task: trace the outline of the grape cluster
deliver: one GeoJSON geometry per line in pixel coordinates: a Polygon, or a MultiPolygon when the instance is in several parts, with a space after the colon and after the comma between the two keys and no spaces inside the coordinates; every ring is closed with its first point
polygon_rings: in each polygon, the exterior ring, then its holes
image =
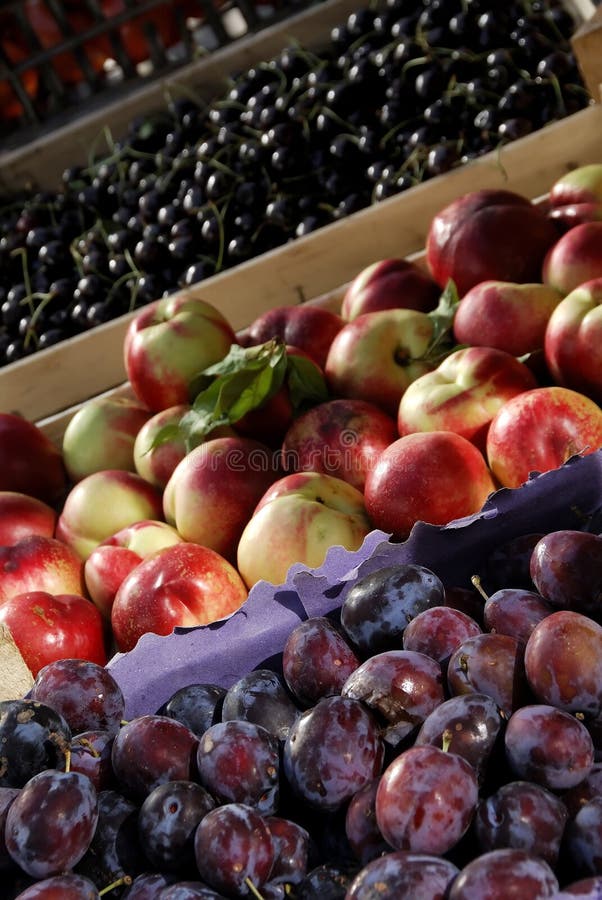
{"type": "Polygon", "coordinates": [[[265,900],[359,900],[379,896],[407,900],[441,897],[457,900],[484,898],[582,896],[593,900],[602,880],[602,637],[602,616],[594,573],[577,567],[585,547],[602,536],[569,530],[540,535],[518,566],[515,540],[497,548],[476,574],[472,616],[467,613],[464,593],[447,587],[428,567],[408,563],[391,565],[356,579],[333,615],[310,617],[293,628],[274,668],[257,668],[228,686],[195,682],[174,692],[158,710],[124,721],[124,698],[109,669],[82,660],[60,660],[40,670],[29,697],[0,704],[0,868],[8,899],[106,897],[128,900],[259,897],[265,900]]]}
{"type": "Polygon", "coordinates": [[[0,366],[10,363],[286,243],[453,168],[587,106],[590,101],[569,42],[576,24],[561,0],[513,0],[504,4],[481,0],[382,0],[358,8],[314,51],[291,43],[272,58],[231,74],[223,93],[207,102],[175,96],[161,109],[133,120],[127,132],[93,148],[89,164],[66,167],[59,190],[24,191],[2,198],[0,205],[0,366]]]}

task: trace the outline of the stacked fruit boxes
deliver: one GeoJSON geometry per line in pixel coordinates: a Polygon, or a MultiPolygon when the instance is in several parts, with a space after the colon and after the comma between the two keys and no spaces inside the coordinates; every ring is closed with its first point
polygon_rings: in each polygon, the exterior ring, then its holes
{"type": "Polygon", "coordinates": [[[120,99],[135,85],[149,84],[178,70],[181,66],[231,43],[244,34],[252,34],[296,11],[295,3],[284,0],[132,0],[90,0],[82,3],[72,0],[4,0],[0,6],[1,37],[0,42],[0,118],[5,146],[19,147],[78,117],[83,103],[97,108],[120,99]]]}
{"type": "MultiPolygon", "coordinates": [[[[602,107],[594,102],[579,111],[454,169],[270,251],[185,289],[219,306],[237,330],[267,308],[306,301],[336,290],[364,266],[386,256],[407,256],[421,251],[432,215],[446,203],[469,190],[484,187],[504,187],[534,199],[546,191],[554,179],[574,166],[602,160],[602,107]]],[[[320,5],[226,48],[164,80],[132,93],[115,105],[80,117],[75,123],[0,159],[0,185],[25,185],[34,181],[40,188],[55,186],[64,168],[85,158],[85,151],[104,125],[117,135],[132,117],[154,109],[166,93],[194,89],[212,96],[228,74],[269,58],[284,48],[292,35],[301,46],[317,47],[326,40],[331,30],[358,7],[347,0],[329,0],[320,5]]],[[[125,378],[122,356],[123,338],[131,313],[0,369],[0,396],[3,410],[15,411],[47,427],[57,436],[76,405],[102,392],[120,388],[125,378]]],[[[589,0],[577,0],[567,5],[578,22],[586,22],[595,10],[589,0]]]]}

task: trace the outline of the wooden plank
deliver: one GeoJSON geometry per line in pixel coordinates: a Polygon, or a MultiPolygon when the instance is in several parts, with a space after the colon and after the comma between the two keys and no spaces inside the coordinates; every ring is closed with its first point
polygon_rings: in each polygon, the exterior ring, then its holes
{"type": "MultiPolygon", "coordinates": [[[[204,281],[186,291],[218,306],[236,330],[244,328],[260,313],[273,306],[292,305],[338,287],[369,263],[389,256],[404,257],[423,248],[430,219],[442,206],[464,193],[482,187],[503,187],[533,198],[546,192],[557,177],[582,164],[602,161],[602,106],[593,104],[582,111],[440,177],[429,180],[397,196],[204,281]]],[[[122,356],[124,333],[135,313],[122,317],[0,370],[0,410],[15,411],[34,421],[48,416],[122,383],[126,377],[122,356]]]]}
{"type": "Polygon", "coordinates": [[[591,0],[564,0],[564,6],[574,17],[577,22],[581,23],[585,22],[593,16],[596,10],[596,3],[591,0]]]}
{"type": "Polygon", "coordinates": [[[592,97],[599,102],[602,98],[602,7],[599,7],[590,19],[578,29],[571,41],[572,46],[584,81],[592,97]]]}

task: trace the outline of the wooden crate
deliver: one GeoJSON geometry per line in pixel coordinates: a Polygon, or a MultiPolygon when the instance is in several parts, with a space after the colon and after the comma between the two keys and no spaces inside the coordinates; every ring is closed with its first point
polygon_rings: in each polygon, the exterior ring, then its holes
{"type": "Polygon", "coordinates": [[[6,100],[1,111],[2,132],[0,140],[4,148],[21,146],[78,117],[82,104],[99,109],[107,103],[117,101],[133,88],[144,86],[215,50],[299,11],[298,0],[192,0],[127,0],[107,5],[97,0],[3,0],[0,4],[0,87],[6,100]]]}
{"type": "MultiPolygon", "coordinates": [[[[0,154],[0,190],[13,190],[19,186],[32,184],[42,188],[57,188],[63,169],[73,164],[87,162],[91,146],[97,146],[100,137],[107,129],[115,139],[125,133],[133,118],[164,108],[167,97],[191,96],[208,99],[221,94],[227,78],[234,72],[274,56],[293,39],[306,46],[317,46],[327,41],[330,29],[360,5],[361,0],[326,0],[306,10],[239,40],[148,84],[130,90],[126,95],[88,111],[85,107],[77,119],[18,148],[8,150],[0,154]]],[[[590,17],[590,0],[575,0],[577,6],[575,13],[580,22],[590,17]]]]}
{"type": "MultiPolygon", "coordinates": [[[[593,103],[588,108],[440,177],[434,178],[409,190],[200,283],[187,291],[217,305],[236,329],[242,329],[264,310],[278,305],[291,305],[335,291],[366,265],[388,256],[407,257],[423,248],[428,226],[437,210],[468,191],[484,187],[499,187],[513,190],[532,199],[545,193],[556,178],[579,165],[602,161],[602,106],[593,103]]],[[[55,421],[64,421],[64,414],[89,398],[123,385],[126,376],[122,356],[123,337],[133,314],[122,317],[0,370],[0,409],[17,412],[52,429],[55,421]]],[[[287,28],[268,29],[255,39],[227,49],[225,62],[218,53],[207,62],[217,79],[237,65],[251,64],[254,58],[265,58],[282,46],[287,28]]],[[[43,147],[27,148],[23,155],[0,165],[0,176],[20,181],[44,162],[44,172],[64,167],[65,134],[49,151],[48,161],[43,147]]],[[[318,28],[330,27],[358,5],[356,1],[328,0],[319,8],[299,17],[293,34],[308,44],[318,28]]],[[[98,126],[85,121],[80,124],[82,136],[98,126]]],[[[580,0],[581,11],[594,7],[586,0],[580,0]]],[[[71,148],[77,144],[76,137],[70,137],[71,148]]],[[[151,92],[157,101],[156,86],[151,92]]]]}

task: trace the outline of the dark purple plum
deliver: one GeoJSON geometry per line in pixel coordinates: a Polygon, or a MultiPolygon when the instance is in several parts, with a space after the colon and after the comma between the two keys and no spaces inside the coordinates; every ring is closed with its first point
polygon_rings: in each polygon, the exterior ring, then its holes
{"type": "Polygon", "coordinates": [[[202,879],[218,891],[230,896],[246,896],[251,894],[247,882],[251,882],[257,892],[268,879],[275,860],[275,850],[269,827],[261,814],[245,804],[228,803],[217,807],[206,814],[196,829],[194,843],[197,866],[202,879]]]}
{"type": "Polygon", "coordinates": [[[397,900],[419,900],[419,898],[445,898],[451,885],[459,873],[459,869],[451,862],[441,857],[422,853],[399,850],[384,854],[366,864],[353,880],[346,895],[347,900],[363,900],[370,897],[393,897],[397,900]]]}
{"type": "Polygon", "coordinates": [[[295,627],[288,637],[283,648],[282,667],[285,681],[292,694],[304,709],[310,707],[323,697],[339,694],[347,678],[360,665],[360,660],[348,642],[327,617],[310,617],[295,627]]]}
{"type": "Polygon", "coordinates": [[[487,695],[474,692],[450,698],[439,705],[426,717],[415,738],[415,746],[428,744],[464,757],[474,768],[481,783],[485,781],[490,760],[503,735],[504,721],[495,700],[487,695]]]}
{"type": "Polygon", "coordinates": [[[403,634],[403,649],[419,652],[431,657],[444,666],[455,649],[468,638],[482,633],[482,629],[474,619],[459,610],[446,606],[430,608],[420,613],[409,622],[403,634]]]}
{"type": "Polygon", "coordinates": [[[282,679],[277,673],[267,669],[256,669],[244,676],[228,689],[223,699],[221,719],[225,721],[236,719],[248,721],[263,727],[279,740],[284,740],[291,726],[300,713],[300,709],[294,703],[282,679]]]}
{"type": "Polygon", "coordinates": [[[137,828],[138,836],[148,862],[158,871],[165,872],[185,873],[194,871],[195,858],[194,851],[194,833],[198,824],[206,813],[217,806],[215,800],[201,785],[191,781],[172,781],[159,785],[153,789],[141,805],[137,817],[137,828]]]}
{"type": "Polygon", "coordinates": [[[595,797],[582,806],[576,814],[567,824],[564,842],[564,848],[566,855],[566,864],[573,878],[581,878],[602,875],[602,797],[595,797]]]}
{"type": "Polygon", "coordinates": [[[198,737],[184,725],[176,720],[163,716],[150,714],[137,717],[124,724],[115,737],[112,748],[112,766],[120,789],[135,801],[142,802],[157,785],[168,781],[181,780],[195,780],[198,772],[196,765],[198,737]]]}
{"type": "Polygon", "coordinates": [[[138,836],[138,806],[115,790],[109,789],[98,792],[98,819],[94,834],[88,848],[76,867],[78,873],[90,879],[100,890],[126,876],[133,878],[144,871],[148,864],[138,836]]]}
{"type": "Polygon", "coordinates": [[[555,794],[539,785],[524,781],[512,781],[503,785],[494,793],[480,800],[475,816],[474,830],[482,852],[511,847],[525,850],[543,859],[554,869],[557,863],[564,831],[568,818],[568,812],[564,803],[555,794]]]}
{"type": "Polygon", "coordinates": [[[570,713],[545,704],[531,704],[516,710],[508,720],[504,737],[507,759],[511,769],[519,779],[531,781],[555,792],[572,788],[587,777],[594,763],[594,751],[592,739],[585,725],[570,713]]]}
{"type": "Polygon", "coordinates": [[[524,703],[528,696],[528,687],[524,670],[524,648],[516,638],[502,634],[487,633],[468,638],[452,653],[447,666],[447,685],[452,696],[474,692],[487,694],[493,698],[507,716],[524,703]]]}
{"type": "Polygon", "coordinates": [[[0,769],[0,787],[22,787],[34,775],[48,768],[65,768],[72,735],[71,729],[62,715],[46,704],[26,698],[0,701],[0,745],[2,749],[2,765],[0,769]]]}
{"type": "Polygon", "coordinates": [[[509,635],[519,640],[522,644],[526,644],[531,633],[537,624],[553,612],[554,608],[536,592],[517,588],[504,588],[497,591],[487,598],[484,608],[484,623],[487,631],[509,635]]]}
{"type": "Polygon", "coordinates": [[[392,848],[384,839],[377,825],[375,801],[380,778],[379,777],[358,790],[349,801],[345,817],[345,828],[347,838],[352,849],[360,864],[364,866],[369,862],[382,854],[391,852],[392,848]]]}
{"type": "Polygon", "coordinates": [[[445,589],[437,575],[427,568],[413,564],[403,564],[383,568],[361,578],[348,591],[341,608],[341,626],[352,644],[363,657],[370,656],[388,649],[398,649],[406,626],[411,619],[427,608],[444,604],[445,589]]]}
{"type": "Polygon", "coordinates": [[[589,718],[596,718],[602,711],[602,626],[584,614],[569,610],[559,610],[546,617],[535,627],[525,647],[525,671],[532,692],[539,701],[573,713],[579,713],[589,718]]]}
{"type": "Polygon", "coordinates": [[[298,719],[291,729],[284,745],[283,758],[284,773],[293,792],[310,806],[324,810],[335,810],[351,798],[355,792],[380,774],[384,757],[384,747],[375,718],[360,700],[336,696],[321,700],[298,719]]]}
{"type": "Polygon", "coordinates": [[[113,732],[118,730],[124,717],[125,701],[121,688],[107,668],[87,660],[66,658],[50,662],[38,672],[31,691],[31,697],[52,707],[65,718],[74,734],[96,729],[113,732]]]}
{"type": "Polygon", "coordinates": [[[406,650],[389,650],[375,655],[366,660],[348,677],[341,691],[341,696],[363,701],[383,724],[383,736],[387,743],[395,745],[410,735],[444,699],[442,670],[438,662],[422,653],[406,650]]]}
{"type": "Polygon", "coordinates": [[[559,888],[558,880],[551,867],[545,861],[522,849],[505,848],[484,853],[468,863],[462,870],[451,886],[449,893],[449,900],[517,900],[524,900],[528,897],[532,900],[541,900],[555,896],[559,888]]]}
{"type": "Polygon", "coordinates": [[[221,803],[236,802],[252,806],[265,815],[274,814],[278,808],[280,773],[279,748],[278,740],[266,729],[259,725],[242,720],[232,720],[212,725],[199,740],[197,751],[197,764],[200,782],[207,791],[221,803]]]}
{"type": "Polygon", "coordinates": [[[555,608],[572,610],[599,619],[602,615],[602,536],[591,533],[568,529],[551,532],[542,537],[534,547],[530,563],[530,573],[537,590],[555,608]]]}
{"type": "Polygon", "coordinates": [[[307,830],[294,821],[278,816],[266,816],[265,820],[271,833],[275,857],[270,874],[270,884],[292,885],[297,884],[304,878],[307,872],[310,849],[310,836],[307,830]]]}
{"type": "Polygon", "coordinates": [[[179,721],[199,737],[215,722],[220,721],[223,701],[227,691],[223,687],[209,683],[193,683],[177,689],[172,695],[160,708],[156,713],[179,721]]]}
{"type": "Polygon", "coordinates": [[[390,763],[382,775],[376,793],[375,805],[377,825],[385,840],[395,849],[438,855],[443,855],[455,847],[468,829],[478,804],[478,783],[476,770],[462,757],[427,744],[406,749],[390,763]]]}
{"type": "Polygon", "coordinates": [[[79,773],[48,769],[33,776],[21,790],[8,809],[5,830],[5,840],[8,853],[21,869],[34,878],[40,879],[60,874],[73,868],[83,856],[89,846],[94,834],[98,819],[98,797],[91,781],[79,773]]]}

